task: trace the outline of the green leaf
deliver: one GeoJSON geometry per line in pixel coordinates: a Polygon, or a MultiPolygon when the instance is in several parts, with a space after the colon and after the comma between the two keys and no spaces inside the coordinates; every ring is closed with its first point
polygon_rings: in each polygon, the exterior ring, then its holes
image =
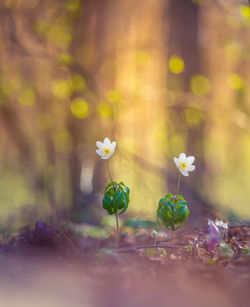
{"type": "Polygon", "coordinates": [[[186,205],[178,205],[180,204],[176,205],[176,210],[175,214],[177,218],[178,217],[185,216],[186,212],[188,209],[186,205]]]}
{"type": "Polygon", "coordinates": [[[105,189],[105,192],[107,192],[107,190],[111,187],[116,185],[118,183],[114,181],[112,182],[111,182],[108,184],[107,185],[105,189]]]}
{"type": "Polygon", "coordinates": [[[111,182],[106,186],[103,200],[103,208],[108,211],[109,214],[117,214],[117,213],[121,214],[125,212],[127,210],[130,199],[129,198],[129,188],[125,186],[126,185],[122,182],[118,183],[114,181],[112,182],[111,182]]]}
{"type": "Polygon", "coordinates": [[[122,200],[122,191],[118,189],[118,191],[117,189],[114,193],[113,200],[113,205],[114,213],[118,213],[117,212],[121,204],[122,200]]]}
{"type": "Polygon", "coordinates": [[[163,225],[169,229],[170,227],[173,231],[175,227],[174,225],[173,214],[174,204],[171,202],[170,201],[168,202],[164,201],[166,202],[162,202],[162,206],[159,207],[157,213],[157,217],[163,225]]]}
{"type": "Polygon", "coordinates": [[[179,205],[183,205],[187,206],[187,201],[180,201],[177,203],[177,207],[179,205]]]}
{"type": "Polygon", "coordinates": [[[173,197],[173,194],[171,193],[169,193],[165,195],[167,196],[163,197],[167,200],[171,197],[173,197]]]}
{"type": "Polygon", "coordinates": [[[130,189],[126,186],[125,185],[125,190],[128,195],[129,195],[130,191],[130,189]]]}
{"type": "Polygon", "coordinates": [[[178,199],[176,203],[176,199],[170,200],[169,199],[174,196],[170,193],[168,193],[164,198],[160,199],[158,206],[157,213],[157,219],[159,223],[160,223],[169,229],[175,230],[178,229],[183,226],[185,222],[189,215],[189,210],[187,204],[187,203],[181,195],[177,195],[178,199]]]}
{"type": "Polygon", "coordinates": [[[184,225],[185,221],[184,221],[178,225],[175,229],[176,230],[180,228],[184,225]]]}
{"type": "Polygon", "coordinates": [[[102,203],[103,201],[103,207],[108,213],[108,214],[112,215],[113,213],[112,204],[112,200],[110,196],[106,193],[105,192],[104,197],[102,203]]]}
{"type": "Polygon", "coordinates": [[[166,205],[167,205],[167,209],[168,207],[170,211],[172,216],[175,214],[175,205],[172,201],[168,201],[166,205]]]}
{"type": "Polygon", "coordinates": [[[179,194],[175,196],[178,196],[176,197],[182,200],[183,201],[185,201],[184,197],[181,195],[179,194]]]}

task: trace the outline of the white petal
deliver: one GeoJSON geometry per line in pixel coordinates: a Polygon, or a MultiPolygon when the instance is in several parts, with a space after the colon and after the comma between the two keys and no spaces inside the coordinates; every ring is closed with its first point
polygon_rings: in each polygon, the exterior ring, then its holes
{"type": "Polygon", "coordinates": [[[176,164],[177,168],[179,164],[179,162],[180,162],[178,158],[174,157],[173,159],[175,164],[176,164]]]}
{"type": "Polygon", "coordinates": [[[111,144],[110,139],[106,137],[104,140],[104,142],[105,146],[109,146],[111,144]]]}
{"type": "Polygon", "coordinates": [[[208,220],[208,225],[212,225],[213,221],[209,219],[208,220]]]}
{"type": "Polygon", "coordinates": [[[188,171],[190,172],[195,170],[195,166],[194,165],[190,165],[192,166],[189,166],[188,171]]]}
{"type": "Polygon", "coordinates": [[[116,142],[114,140],[111,144],[111,149],[114,153],[116,146],[116,142]]]}
{"type": "Polygon", "coordinates": [[[185,153],[181,153],[179,156],[179,158],[180,162],[184,160],[186,160],[186,154],[185,153]]]}
{"type": "Polygon", "coordinates": [[[208,225],[213,227],[218,233],[219,231],[219,230],[215,223],[211,220],[208,220],[208,225]]]}
{"type": "Polygon", "coordinates": [[[195,161],[195,157],[194,156],[190,156],[188,157],[187,158],[188,164],[190,165],[195,161]]]}
{"type": "Polygon", "coordinates": [[[182,175],[185,176],[189,176],[189,175],[188,171],[184,171],[180,169],[179,169],[182,175]]]}
{"type": "Polygon", "coordinates": [[[98,142],[97,140],[96,145],[99,149],[102,149],[103,147],[103,143],[99,141],[98,142]]]}
{"type": "Polygon", "coordinates": [[[103,157],[101,158],[106,160],[110,158],[110,154],[109,156],[101,156],[103,157]]]}
{"type": "Polygon", "coordinates": [[[101,156],[102,156],[102,152],[98,149],[97,148],[96,153],[101,156]]]}

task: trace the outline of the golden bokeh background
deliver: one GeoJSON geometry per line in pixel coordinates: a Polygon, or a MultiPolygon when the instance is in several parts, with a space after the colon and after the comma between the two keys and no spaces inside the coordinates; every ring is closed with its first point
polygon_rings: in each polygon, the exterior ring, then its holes
{"type": "Polygon", "coordinates": [[[9,225],[16,227],[52,216],[56,218],[67,217],[87,221],[98,221],[105,213],[100,209],[103,189],[108,180],[105,162],[95,154],[97,140],[102,141],[106,136],[117,141],[117,151],[110,161],[111,171],[114,178],[125,182],[131,188],[131,202],[128,214],[133,216],[154,219],[158,200],[169,191],[175,193],[178,174],[172,158],[182,152],[196,156],[196,170],[188,177],[182,179],[181,190],[190,202],[192,216],[201,207],[211,206],[226,217],[238,216],[244,219],[250,219],[250,203],[248,195],[250,188],[250,89],[250,9],[247,1],[199,0],[52,0],[2,0],[0,6],[0,140],[0,226],[9,225]]]}

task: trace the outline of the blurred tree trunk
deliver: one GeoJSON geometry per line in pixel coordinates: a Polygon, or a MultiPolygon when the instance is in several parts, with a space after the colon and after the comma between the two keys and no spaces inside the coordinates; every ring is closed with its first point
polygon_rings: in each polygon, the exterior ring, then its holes
{"type": "Polygon", "coordinates": [[[175,91],[189,91],[189,86],[190,78],[195,74],[200,72],[201,68],[200,51],[198,38],[199,20],[199,6],[191,0],[170,0],[167,15],[167,20],[169,20],[168,54],[168,58],[174,55],[178,55],[184,60],[185,66],[184,72],[180,74],[175,74],[170,71],[168,73],[168,88],[175,91]]]}
{"type": "MultiPolygon", "coordinates": [[[[188,155],[195,155],[197,159],[195,164],[198,169],[199,175],[191,176],[191,181],[194,186],[198,188],[202,181],[202,173],[204,172],[203,153],[204,121],[201,120],[193,126],[190,120],[194,111],[192,107],[190,109],[190,103],[197,98],[190,95],[190,80],[193,75],[201,73],[203,69],[201,62],[201,53],[199,45],[199,30],[200,24],[199,20],[200,12],[199,4],[191,0],[170,0],[165,18],[169,21],[169,34],[167,39],[168,55],[168,64],[170,58],[175,55],[179,56],[183,59],[185,67],[183,72],[179,74],[174,73],[168,69],[167,86],[169,90],[173,93],[174,101],[174,105],[167,111],[169,115],[169,128],[168,132],[170,136],[177,134],[182,138],[182,142],[187,143],[185,149],[188,155]]],[[[172,148],[170,152],[177,154],[178,148],[172,148]]],[[[169,182],[169,185],[175,189],[175,183],[169,182]]]]}
{"type": "MultiPolygon", "coordinates": [[[[96,200],[97,191],[103,184],[105,177],[100,174],[101,168],[95,166],[93,161],[93,179],[92,191],[86,193],[82,191],[80,186],[81,174],[85,170],[82,166],[86,167],[89,159],[94,157],[94,153],[89,154],[89,150],[86,146],[89,137],[92,124],[89,121],[95,121],[95,130],[98,126],[97,118],[92,118],[96,116],[92,114],[90,119],[83,120],[75,118],[69,113],[68,122],[68,129],[72,138],[72,149],[69,157],[69,161],[71,172],[73,214],[80,214],[86,218],[90,222],[95,220],[90,209],[96,200]]],[[[97,59],[102,58],[103,47],[103,43],[105,39],[105,26],[106,16],[105,12],[110,0],[103,1],[93,0],[85,0],[79,16],[74,26],[75,30],[74,40],[71,45],[71,54],[74,59],[79,57],[79,40],[81,43],[81,48],[86,47],[82,50],[92,50],[91,55],[97,59]]],[[[83,59],[71,67],[71,72],[79,74],[83,77],[86,82],[87,89],[83,94],[83,98],[93,105],[98,104],[101,95],[100,91],[95,80],[94,69],[87,66],[91,63],[86,63],[85,54],[82,54],[83,59]],[[89,93],[95,97],[93,101],[89,101],[89,93]]],[[[92,136],[91,140],[95,139],[92,136]]],[[[94,147],[90,146],[91,150],[94,147]]]]}

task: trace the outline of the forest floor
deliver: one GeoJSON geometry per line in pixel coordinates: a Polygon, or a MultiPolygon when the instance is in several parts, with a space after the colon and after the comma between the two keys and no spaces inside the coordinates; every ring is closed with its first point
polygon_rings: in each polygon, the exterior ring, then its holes
{"type": "Polygon", "coordinates": [[[34,229],[27,229],[7,243],[0,245],[0,307],[41,307],[79,307],[92,307],[100,306],[115,307],[190,306],[217,306],[221,307],[250,306],[250,257],[249,253],[250,239],[249,227],[229,227],[224,242],[220,247],[209,249],[207,233],[203,230],[193,229],[177,232],[171,244],[168,237],[160,236],[156,243],[151,236],[151,229],[140,228],[133,232],[126,229],[121,236],[119,247],[114,247],[114,230],[108,238],[94,238],[90,236],[82,236],[71,230],[58,231],[55,227],[47,226],[42,223],[34,229]]]}

